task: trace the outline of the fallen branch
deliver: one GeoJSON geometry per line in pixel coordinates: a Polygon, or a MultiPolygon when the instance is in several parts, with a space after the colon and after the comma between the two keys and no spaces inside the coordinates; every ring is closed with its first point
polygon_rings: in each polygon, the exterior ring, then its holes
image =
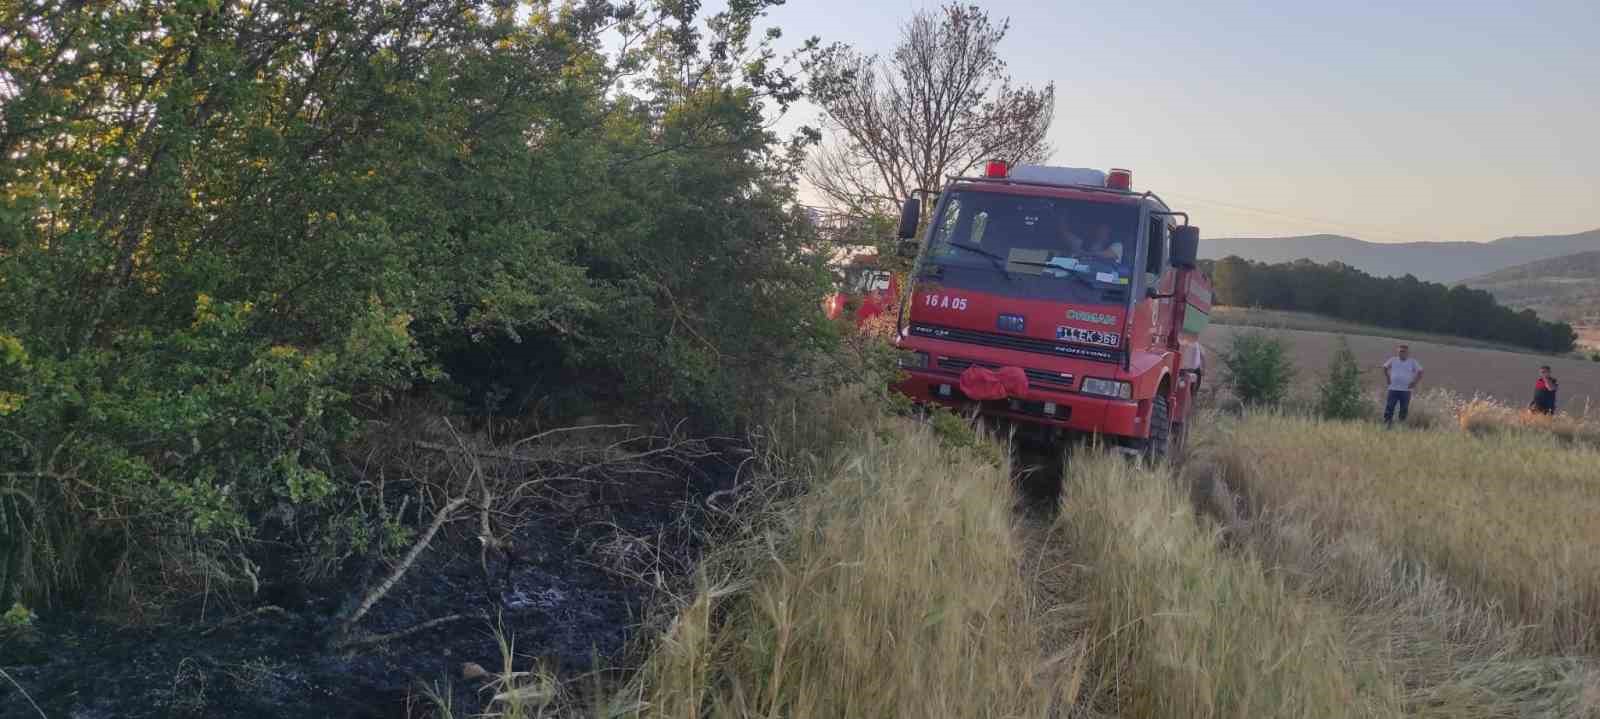
{"type": "Polygon", "coordinates": [[[539,461],[529,457],[524,457],[506,453],[478,450],[467,450],[442,444],[420,440],[416,440],[411,443],[418,448],[446,454],[452,454],[460,452],[464,452],[475,457],[525,463],[539,461]]]}
{"type": "Polygon", "coordinates": [[[636,426],[631,424],[597,424],[593,425],[583,425],[557,428],[538,433],[529,437],[518,440],[508,448],[513,451],[525,444],[533,442],[555,434],[568,432],[598,429],[630,429],[636,426]]]}
{"type": "Polygon", "coordinates": [[[469,612],[450,615],[426,621],[403,630],[390,633],[343,639],[333,644],[332,649],[341,650],[353,647],[388,642],[404,638],[446,624],[467,619],[480,618],[488,618],[483,612],[469,612]]]}
{"type": "Polygon", "coordinates": [[[415,562],[442,526],[469,499],[463,496],[450,501],[438,512],[427,530],[385,580],[369,592],[351,616],[341,624],[340,636],[348,635],[350,630],[380,599],[386,595],[415,562]]]}
{"type": "Polygon", "coordinates": [[[275,614],[287,618],[289,614],[283,609],[275,605],[266,605],[221,621],[209,628],[202,631],[200,637],[208,636],[221,629],[247,619],[267,614],[275,614]]]}
{"type": "Polygon", "coordinates": [[[24,699],[28,702],[41,718],[48,719],[47,715],[40,708],[25,689],[13,678],[2,669],[0,669],[0,677],[4,677],[8,681],[20,692],[24,699]]]}
{"type": "Polygon", "coordinates": [[[480,495],[479,516],[480,564],[486,582],[492,582],[492,577],[488,569],[488,557],[491,550],[509,554],[501,540],[494,534],[490,518],[492,499],[483,470],[482,464],[450,422],[445,418],[444,423],[458,446],[471,463],[472,473],[469,483],[475,483],[480,495]]]}
{"type": "MultiPolygon", "coordinates": [[[[703,449],[684,450],[698,446],[703,446],[704,442],[697,440],[682,440],[654,449],[607,458],[582,466],[579,471],[587,471],[604,468],[670,453],[676,453],[685,459],[701,459],[717,455],[714,451],[703,449]]],[[[415,439],[411,444],[417,448],[448,455],[460,453],[476,459],[488,459],[527,464],[564,464],[545,458],[538,458],[497,451],[470,449],[463,446],[455,446],[415,439]]],[[[623,445],[648,439],[648,435],[629,439],[610,445],[607,449],[615,449],[623,445]]]]}

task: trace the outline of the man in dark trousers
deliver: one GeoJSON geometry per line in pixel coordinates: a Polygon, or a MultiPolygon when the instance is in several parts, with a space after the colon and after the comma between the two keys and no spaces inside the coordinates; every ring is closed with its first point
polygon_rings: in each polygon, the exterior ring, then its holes
{"type": "Polygon", "coordinates": [[[1385,376],[1387,392],[1383,422],[1386,427],[1392,427],[1395,410],[1398,406],[1400,422],[1404,423],[1407,417],[1412,392],[1423,377],[1423,366],[1410,356],[1408,345],[1402,343],[1397,346],[1397,355],[1386,360],[1382,366],[1385,376]]]}
{"type": "Polygon", "coordinates": [[[1555,413],[1557,381],[1551,374],[1551,368],[1547,365],[1540,367],[1539,377],[1536,381],[1534,397],[1530,408],[1535,412],[1550,415],[1555,413]]]}

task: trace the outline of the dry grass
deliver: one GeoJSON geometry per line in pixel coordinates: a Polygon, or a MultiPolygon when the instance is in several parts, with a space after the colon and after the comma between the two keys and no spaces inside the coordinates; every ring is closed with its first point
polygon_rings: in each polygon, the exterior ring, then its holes
{"type": "MultiPolygon", "coordinates": [[[[1008,469],[964,441],[940,441],[940,429],[858,413],[844,426],[865,427],[835,451],[794,465],[807,492],[765,507],[744,542],[719,548],[633,683],[597,715],[666,717],[845,716],[904,717],[1600,717],[1600,684],[1587,628],[1600,576],[1596,531],[1580,521],[1600,500],[1576,479],[1596,453],[1521,428],[1480,438],[1451,422],[1462,403],[1440,396],[1418,403],[1437,429],[1384,432],[1366,424],[1327,424],[1284,416],[1208,417],[1194,437],[1194,455],[1180,478],[1092,450],[1075,455],[1067,470],[1062,513],[1052,522],[1015,514],[1008,469]]],[[[845,404],[792,423],[795,433],[834,427],[845,404]]]]}
{"type": "Polygon", "coordinates": [[[1385,431],[1369,424],[1333,424],[1289,416],[1255,415],[1221,431],[1216,452],[1229,482],[1267,512],[1303,516],[1306,530],[1329,544],[1371,542],[1444,577],[1467,595],[1493,603],[1509,622],[1527,625],[1527,646],[1547,651],[1595,654],[1600,646],[1600,524],[1593,520],[1600,512],[1600,451],[1566,443],[1541,432],[1507,431],[1480,436],[1457,431],[1385,431]]]}
{"type": "Polygon", "coordinates": [[[1107,457],[1078,457],[1068,470],[1064,510],[1047,545],[1071,561],[1046,576],[1060,608],[1070,612],[1088,645],[1089,680],[1080,714],[1137,717],[1538,717],[1545,719],[1600,716],[1600,680],[1592,659],[1551,654],[1534,632],[1365,529],[1346,525],[1344,534],[1330,530],[1326,505],[1313,500],[1261,513],[1213,479],[1237,477],[1254,470],[1250,457],[1237,453],[1231,430],[1197,436],[1198,457],[1187,464],[1184,482],[1107,457]],[[1208,512],[1195,514],[1195,500],[1208,512]]]}
{"type": "Polygon", "coordinates": [[[1546,415],[1534,413],[1526,409],[1514,409],[1486,400],[1476,399],[1466,403],[1457,410],[1459,426],[1467,432],[1481,436],[1508,434],[1542,434],[1554,437],[1564,442],[1600,446],[1600,424],[1566,414],[1546,415]]]}
{"type": "Polygon", "coordinates": [[[1589,326],[1575,328],[1578,338],[1578,343],[1580,347],[1587,349],[1592,352],[1600,351],[1600,326],[1589,326]]]}
{"type": "MultiPolygon", "coordinates": [[[[1551,654],[1548,636],[1509,614],[1500,603],[1431,564],[1414,547],[1391,543],[1365,523],[1342,521],[1338,512],[1352,504],[1330,505],[1322,494],[1311,493],[1286,500],[1267,500],[1262,494],[1278,497],[1290,489],[1262,490],[1262,482],[1271,482],[1253,454],[1238,447],[1241,434],[1260,436],[1259,427],[1279,420],[1260,416],[1238,422],[1220,418],[1207,425],[1218,429],[1203,435],[1184,473],[1201,508],[1223,525],[1230,542],[1257,557],[1295,591],[1336,603],[1347,609],[1347,626],[1362,651],[1381,660],[1402,689],[1407,716],[1468,717],[1600,717],[1600,679],[1593,659],[1551,654]]],[[[1296,479],[1306,483],[1344,481],[1328,474],[1321,456],[1307,455],[1296,479]]],[[[1402,536],[1422,524],[1395,512],[1384,519],[1402,536]]],[[[1441,432],[1399,433],[1408,436],[1439,436],[1468,442],[1472,439],[1441,423],[1441,432]]],[[[1334,426],[1297,419],[1327,433],[1334,426]]],[[[1359,445],[1351,445],[1346,452],[1359,458],[1359,445]]],[[[1366,499],[1370,504],[1387,500],[1381,494],[1366,499]]]]}
{"type": "Polygon", "coordinates": [[[723,550],[741,556],[712,558],[700,591],[688,601],[660,640],[632,690],[618,701],[635,715],[657,717],[1044,717],[1054,705],[1071,704],[1071,656],[1047,662],[1030,585],[1022,573],[1022,546],[1014,533],[1009,469],[944,446],[927,425],[875,422],[849,447],[821,466],[808,494],[770,509],[778,527],[762,541],[723,550]],[[744,567],[731,575],[715,573],[727,566],[744,567]]]}
{"type": "Polygon", "coordinates": [[[1249,553],[1231,554],[1219,546],[1215,532],[1191,511],[1188,497],[1172,481],[1113,457],[1075,458],[1068,472],[1063,512],[1054,530],[1078,569],[1057,573],[1051,580],[1077,599],[1082,625],[1091,643],[1091,706],[1098,711],[1126,717],[1400,717],[1402,695],[1380,661],[1359,651],[1338,609],[1293,592],[1249,553]]]}

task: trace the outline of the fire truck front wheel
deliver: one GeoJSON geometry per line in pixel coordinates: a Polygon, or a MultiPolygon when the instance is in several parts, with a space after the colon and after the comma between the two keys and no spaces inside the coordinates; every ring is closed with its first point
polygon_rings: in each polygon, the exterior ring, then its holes
{"type": "Polygon", "coordinates": [[[1159,394],[1153,399],[1150,420],[1150,436],[1142,442],[1141,454],[1146,461],[1152,464],[1158,463],[1167,459],[1171,450],[1173,426],[1170,416],[1170,400],[1166,394],[1159,394]]]}

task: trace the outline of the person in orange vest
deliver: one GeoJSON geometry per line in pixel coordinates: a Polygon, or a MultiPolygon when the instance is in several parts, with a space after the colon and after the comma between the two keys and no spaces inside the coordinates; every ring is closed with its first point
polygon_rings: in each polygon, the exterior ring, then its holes
{"type": "Polygon", "coordinates": [[[1534,397],[1530,407],[1534,412],[1549,415],[1555,414],[1557,381],[1551,374],[1551,368],[1546,365],[1540,367],[1538,380],[1536,380],[1534,397]]]}

